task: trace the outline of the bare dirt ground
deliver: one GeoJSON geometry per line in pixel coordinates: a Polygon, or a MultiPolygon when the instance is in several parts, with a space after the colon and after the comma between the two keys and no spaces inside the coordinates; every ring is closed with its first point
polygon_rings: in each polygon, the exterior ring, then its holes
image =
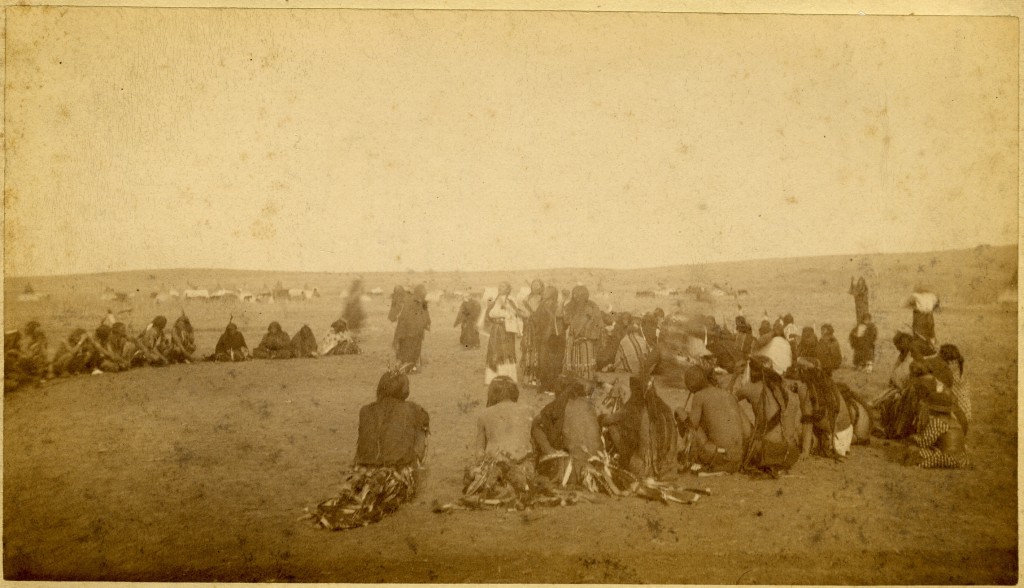
{"type": "MultiPolygon", "coordinates": [[[[370,328],[363,334],[364,356],[183,366],[63,379],[8,394],[4,400],[4,575],[7,579],[165,581],[763,583],[872,584],[1016,583],[1018,571],[1017,473],[1017,308],[972,301],[961,295],[936,316],[940,339],[961,346],[973,388],[974,420],[968,443],[977,468],[969,471],[925,471],[901,466],[901,444],[874,439],[870,447],[856,447],[843,464],[812,457],[779,480],[752,480],[740,475],[683,479],[685,485],[711,487],[712,495],[692,506],[666,505],[635,499],[600,498],[592,504],[524,511],[432,513],[431,503],[456,499],[474,438],[476,412],[484,405],[483,352],[460,349],[451,303],[433,305],[434,327],[425,344],[426,369],[412,379],[412,398],[431,414],[426,480],[417,499],[377,525],[343,532],[317,531],[298,519],[306,507],[332,495],[354,452],[358,408],[373,399],[375,383],[390,356],[391,328],[383,301],[369,302],[370,328]]],[[[827,266],[828,278],[794,290],[792,280],[760,277],[744,307],[749,318],[792,310],[799,325],[833,321],[842,342],[852,326],[852,300],[846,294],[847,266],[827,266]]],[[[342,308],[336,294],[311,302],[268,305],[188,304],[202,353],[208,353],[232,311],[252,346],[268,320],[278,319],[290,333],[307,321],[319,335],[342,308]]],[[[47,303],[14,303],[8,283],[7,328],[38,317],[54,339],[75,325],[95,326],[106,306],[70,278],[43,285],[60,294],[47,303]]],[[[835,375],[869,398],[882,392],[895,356],[887,339],[910,315],[898,305],[910,277],[899,281],[903,261],[876,265],[879,282],[891,275],[890,285],[873,294],[872,309],[880,326],[879,370],[869,375],[843,369],[835,375]]],[[[668,299],[638,300],[631,295],[660,277],[624,275],[610,303],[635,310],[674,306],[668,299]]],[[[132,319],[137,328],[159,311],[173,318],[180,309],[136,301],[132,319]]],[[[662,386],[661,393],[672,407],[681,403],[686,392],[662,386]]],[[[936,290],[954,290],[952,274],[931,278],[936,290]]],[[[539,408],[548,400],[527,388],[520,400],[539,408]]],[[[732,317],[737,309],[732,303],[711,310],[732,317]]]]}

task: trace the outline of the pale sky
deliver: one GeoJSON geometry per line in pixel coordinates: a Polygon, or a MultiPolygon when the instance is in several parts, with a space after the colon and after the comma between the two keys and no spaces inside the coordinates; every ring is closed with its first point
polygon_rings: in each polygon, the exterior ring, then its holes
{"type": "Polygon", "coordinates": [[[598,13],[323,10],[55,9],[10,7],[7,13],[5,272],[27,275],[186,267],[321,271],[480,270],[574,267],[626,268],[767,257],[943,249],[1017,243],[1018,22],[1012,18],[716,15],[598,13]]]}

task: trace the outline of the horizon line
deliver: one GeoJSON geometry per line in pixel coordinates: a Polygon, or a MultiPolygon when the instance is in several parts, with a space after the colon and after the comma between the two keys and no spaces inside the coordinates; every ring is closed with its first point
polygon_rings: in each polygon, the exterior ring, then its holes
{"type": "Polygon", "coordinates": [[[981,243],[972,247],[895,251],[880,251],[869,253],[843,253],[812,255],[772,257],[754,257],[730,260],[702,261],[664,265],[621,268],[607,267],[576,267],[566,266],[546,268],[498,269],[468,270],[453,269],[355,270],[308,270],[216,267],[195,267],[133,268],[120,270],[42,274],[12,274],[4,273],[4,280],[82,276],[91,276],[145,272],[176,271],[215,271],[296,273],[305,274],[354,274],[358,275],[389,274],[471,273],[508,272],[548,272],[574,270],[583,271],[645,271],[692,267],[711,264],[719,265],[757,261],[773,261],[826,258],[933,253],[945,253],[975,250],[986,247],[994,248],[1011,247],[1019,248],[1019,242],[999,244],[981,243]]]}

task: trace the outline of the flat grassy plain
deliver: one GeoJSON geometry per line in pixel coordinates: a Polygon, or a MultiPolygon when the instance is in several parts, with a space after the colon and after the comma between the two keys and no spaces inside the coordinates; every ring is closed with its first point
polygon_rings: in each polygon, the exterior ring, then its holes
{"type": "MultiPolygon", "coordinates": [[[[474,440],[476,413],[484,406],[483,350],[462,350],[453,324],[456,302],[432,305],[433,327],[425,342],[425,370],[412,378],[412,398],[432,415],[426,478],[417,499],[375,526],[331,534],[297,520],[309,506],[333,494],[354,452],[358,409],[373,399],[375,383],[390,357],[392,329],[383,297],[367,302],[368,325],[362,334],[363,355],[320,359],[175,366],[56,380],[5,395],[3,426],[3,568],[5,579],[38,580],[390,582],[587,582],[869,584],[1016,583],[1018,576],[1017,464],[1018,432],[1018,318],[1016,306],[995,303],[1017,267],[1016,247],[928,253],[795,259],[636,270],[563,270],[498,273],[364,274],[367,288],[426,282],[430,290],[485,287],[505,278],[516,285],[535,277],[566,287],[585,282],[601,305],[644,312],[655,307],[707,312],[730,320],[741,311],[751,320],[792,311],[798,325],[834,323],[847,360],[836,376],[870,399],[883,392],[895,354],[888,340],[910,319],[902,299],[921,282],[941,295],[944,307],[936,317],[939,339],[962,347],[973,392],[974,420],[968,440],[975,470],[926,471],[900,466],[901,444],[874,439],[869,447],[856,447],[843,464],[812,457],[778,480],[752,480],[740,475],[683,479],[684,484],[711,487],[712,494],[691,507],[598,497],[594,503],[530,511],[432,513],[430,504],[457,499],[474,440]],[[864,274],[872,288],[870,307],[881,332],[877,368],[871,375],[850,370],[846,336],[854,324],[849,279],[864,274]],[[642,299],[635,291],[713,282],[749,291],[749,295],[698,302],[689,297],[642,299]]],[[[209,353],[231,314],[253,347],[272,319],[291,333],[308,323],[319,337],[343,309],[340,295],[355,275],[211,270],[161,271],[5,280],[5,328],[37,318],[54,341],[78,326],[94,328],[109,307],[138,329],[158,313],[172,319],[185,309],[196,328],[200,353],[209,353]],[[253,291],[280,281],[287,287],[316,286],[324,296],[308,301],[261,304],[193,301],[158,305],[148,294],[170,288],[243,286],[253,291]],[[107,286],[138,295],[126,304],[99,300],[107,286]],[[32,303],[15,300],[28,282],[50,299],[32,303]]],[[[661,385],[660,392],[672,407],[683,403],[685,391],[661,385]]],[[[539,409],[549,399],[526,388],[519,400],[539,409]]]]}

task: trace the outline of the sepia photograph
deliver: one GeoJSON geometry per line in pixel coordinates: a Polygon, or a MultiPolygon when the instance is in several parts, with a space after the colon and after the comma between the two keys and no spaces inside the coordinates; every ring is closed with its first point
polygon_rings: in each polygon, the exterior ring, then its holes
{"type": "Polygon", "coordinates": [[[932,3],[768,3],[572,2],[562,7],[463,0],[445,3],[213,2],[200,6],[72,1],[4,3],[3,323],[4,339],[2,570],[5,582],[942,585],[1018,583],[1020,6],[1013,2],[932,3]]]}

